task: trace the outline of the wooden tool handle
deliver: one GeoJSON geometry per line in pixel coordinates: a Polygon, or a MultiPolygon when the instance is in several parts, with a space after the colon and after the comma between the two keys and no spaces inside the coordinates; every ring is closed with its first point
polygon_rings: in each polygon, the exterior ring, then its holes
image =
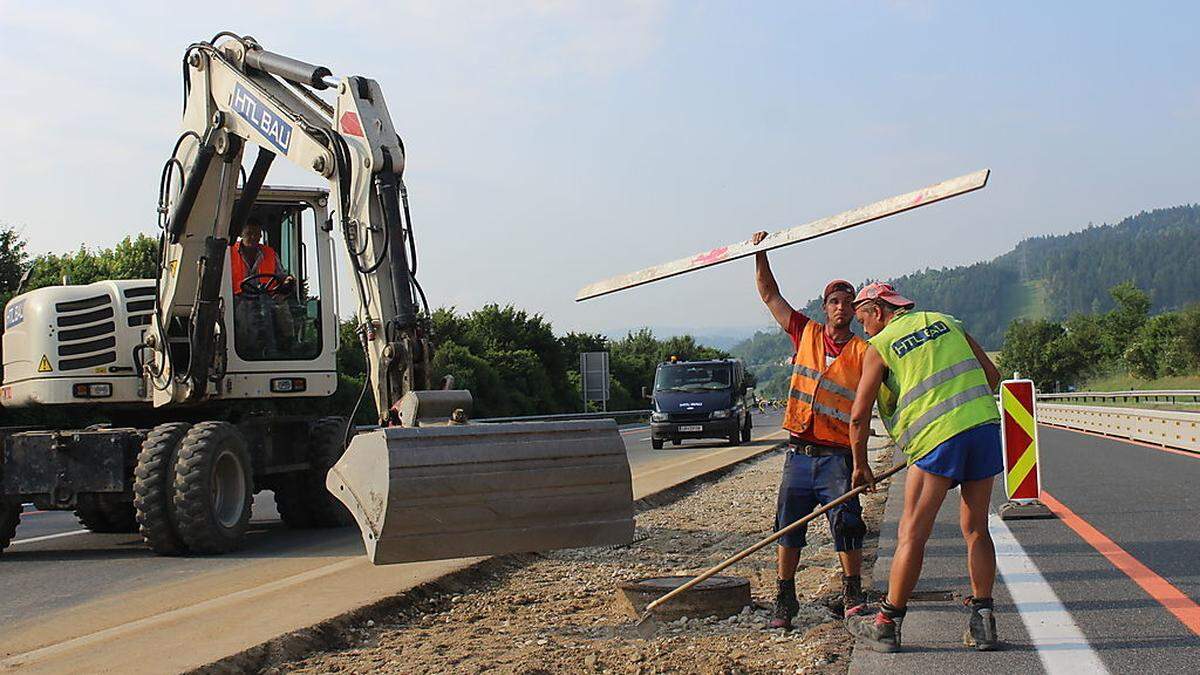
{"type": "MultiPolygon", "coordinates": [[[[648,614],[660,605],[684,592],[779,539],[788,533],[806,524],[824,513],[864,492],[868,486],[864,485],[855,488],[822,506],[800,519],[777,531],[753,545],[738,552],[729,558],[675,589],[648,604],[644,613],[648,614]]],[[[875,477],[876,482],[886,479],[906,468],[906,462],[894,466],[875,477]]]]}

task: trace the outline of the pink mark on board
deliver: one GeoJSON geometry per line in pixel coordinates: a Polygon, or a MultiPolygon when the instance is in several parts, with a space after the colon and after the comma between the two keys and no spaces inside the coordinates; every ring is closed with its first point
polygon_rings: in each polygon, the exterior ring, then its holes
{"type": "Polygon", "coordinates": [[[910,204],[914,206],[921,203],[925,197],[924,193],[919,193],[910,204]]]}
{"type": "Polygon", "coordinates": [[[724,259],[727,255],[728,251],[728,246],[724,246],[712,250],[706,253],[699,254],[693,258],[692,262],[698,264],[710,263],[717,262],[724,259]]]}

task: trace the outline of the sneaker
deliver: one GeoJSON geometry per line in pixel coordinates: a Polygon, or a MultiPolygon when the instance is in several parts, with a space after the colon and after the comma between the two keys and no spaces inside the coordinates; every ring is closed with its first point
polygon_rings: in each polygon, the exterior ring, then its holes
{"type": "Polygon", "coordinates": [[[901,647],[901,627],[903,616],[890,617],[881,609],[873,613],[863,610],[858,606],[845,620],[846,628],[851,634],[865,642],[870,649],[877,652],[892,653],[900,651],[901,647]]]}
{"type": "Polygon", "coordinates": [[[842,576],[842,594],[843,608],[846,616],[849,616],[850,610],[859,606],[864,603],[860,576],[842,576]]]}
{"type": "Polygon", "coordinates": [[[781,628],[789,630],[792,628],[792,620],[798,612],[799,608],[798,600],[795,594],[795,585],[794,580],[778,580],[778,585],[773,618],[769,624],[770,628],[776,629],[781,628]]]}
{"type": "Polygon", "coordinates": [[[992,599],[980,600],[969,596],[964,603],[971,608],[971,615],[963,639],[965,646],[974,648],[978,651],[991,651],[997,649],[999,644],[992,599]]]}

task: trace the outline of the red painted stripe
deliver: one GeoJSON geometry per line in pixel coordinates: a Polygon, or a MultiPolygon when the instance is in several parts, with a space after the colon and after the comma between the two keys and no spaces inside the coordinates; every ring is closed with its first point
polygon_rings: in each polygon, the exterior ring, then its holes
{"type": "Polygon", "coordinates": [[[1121,442],[1137,445],[1148,448],[1196,459],[1200,459],[1200,453],[1171,448],[1152,443],[1089,431],[1043,422],[1037,423],[1054,428],[1098,437],[1121,442]]]}
{"type": "Polygon", "coordinates": [[[1168,581],[1143,564],[1098,530],[1048,493],[1043,491],[1042,500],[1056,516],[1133,581],[1196,635],[1200,637],[1200,606],[1168,581]]]}
{"type": "Polygon", "coordinates": [[[1034,466],[1011,497],[1013,499],[1036,499],[1039,497],[1038,490],[1038,474],[1039,468],[1035,462],[1034,466]]]}

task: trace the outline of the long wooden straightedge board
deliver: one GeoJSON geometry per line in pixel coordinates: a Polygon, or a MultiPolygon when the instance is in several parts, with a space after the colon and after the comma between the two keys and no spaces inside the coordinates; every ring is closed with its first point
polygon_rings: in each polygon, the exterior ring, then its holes
{"type": "Polygon", "coordinates": [[[990,170],[985,169],[923,188],[805,224],[771,233],[757,247],[746,240],[687,257],[593,283],[582,288],[575,297],[577,302],[719,264],[819,237],[980,189],[986,185],[990,170]]]}

